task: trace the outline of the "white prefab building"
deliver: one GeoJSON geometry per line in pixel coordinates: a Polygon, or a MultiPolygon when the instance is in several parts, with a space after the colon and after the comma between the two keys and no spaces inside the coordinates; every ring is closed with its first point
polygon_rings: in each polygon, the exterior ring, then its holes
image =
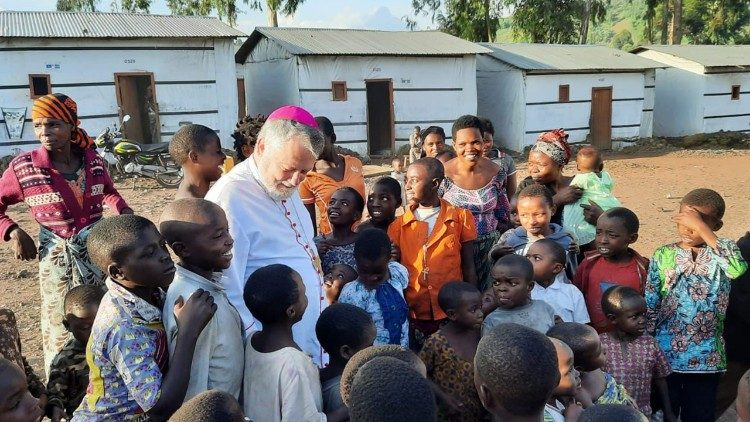
{"type": "Polygon", "coordinates": [[[490,54],[479,56],[477,66],[478,114],[494,121],[496,143],[508,149],[519,151],[532,144],[540,133],[562,127],[570,136],[569,141],[573,143],[590,143],[603,148],[619,147],[619,141],[628,141],[651,136],[654,98],[654,69],[662,65],[626,52],[602,46],[582,45],[507,44],[481,44],[491,50],[490,54]]]}
{"type": "Polygon", "coordinates": [[[675,46],[654,45],[639,47],[632,51],[640,56],[660,62],[671,67],[656,70],[656,101],[654,109],[654,134],[658,136],[675,137],[701,133],[712,133],[720,131],[731,131],[750,132],[750,46],[683,45],[675,46]]]}
{"type": "Polygon", "coordinates": [[[124,127],[125,137],[138,142],[168,141],[180,125],[188,123],[203,124],[216,130],[227,147],[231,147],[229,135],[234,128],[238,115],[238,92],[234,58],[234,39],[246,35],[213,18],[99,13],[34,12],[1,11],[0,16],[0,58],[5,70],[0,73],[0,156],[34,148],[37,143],[31,123],[31,110],[33,99],[51,92],[63,93],[76,100],[81,127],[94,137],[106,127],[117,124],[126,113],[132,117],[124,127]]]}
{"type": "Polygon", "coordinates": [[[476,54],[489,51],[483,47],[437,31],[401,31],[395,32],[333,29],[271,28],[257,28],[236,54],[237,63],[244,63],[247,105],[249,114],[267,114],[282,105],[291,104],[302,106],[315,115],[327,116],[335,126],[338,144],[364,155],[389,155],[407,142],[413,127],[442,126],[449,135],[452,122],[461,114],[475,114],[477,105],[476,76],[476,54]]]}

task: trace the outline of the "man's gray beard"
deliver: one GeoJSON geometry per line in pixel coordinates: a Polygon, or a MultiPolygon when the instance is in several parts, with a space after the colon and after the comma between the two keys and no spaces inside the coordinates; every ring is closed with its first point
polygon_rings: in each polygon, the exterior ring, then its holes
{"type": "Polygon", "coordinates": [[[268,167],[265,163],[265,157],[263,157],[256,163],[258,167],[258,171],[260,178],[260,182],[263,186],[270,197],[275,200],[285,200],[290,198],[294,192],[296,188],[291,188],[280,190],[276,187],[272,180],[269,180],[266,174],[268,167]]]}

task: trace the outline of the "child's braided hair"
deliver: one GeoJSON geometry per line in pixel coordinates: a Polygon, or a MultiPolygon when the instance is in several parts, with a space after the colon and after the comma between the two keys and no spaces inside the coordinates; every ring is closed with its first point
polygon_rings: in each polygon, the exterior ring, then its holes
{"type": "Polygon", "coordinates": [[[266,116],[259,114],[254,117],[250,116],[245,116],[237,122],[235,130],[231,135],[234,139],[233,147],[237,155],[238,162],[242,161],[247,158],[242,151],[242,146],[248,144],[254,148],[257,141],[257,136],[266,120],[266,116]]]}

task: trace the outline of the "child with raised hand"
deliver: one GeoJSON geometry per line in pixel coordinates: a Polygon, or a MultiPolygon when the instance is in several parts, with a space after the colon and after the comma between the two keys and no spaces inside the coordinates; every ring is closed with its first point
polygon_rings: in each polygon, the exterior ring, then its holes
{"type": "Polygon", "coordinates": [[[170,142],[169,149],[170,154],[177,164],[183,169],[184,177],[178,188],[175,199],[188,198],[204,198],[210,187],[211,183],[219,179],[222,174],[222,166],[226,157],[222,149],[220,140],[215,131],[205,126],[194,124],[180,126],[170,142]]]}
{"type": "Polygon", "coordinates": [[[582,196],[575,202],[565,205],[563,209],[563,228],[573,235],[583,250],[589,250],[593,249],[596,230],[595,226],[585,220],[584,210],[596,205],[605,211],[611,208],[622,206],[612,192],[614,183],[608,172],[603,170],[604,166],[601,152],[596,148],[589,145],[580,149],[576,156],[576,162],[578,173],[570,182],[570,186],[577,187],[583,190],[582,196]]]}
{"type": "Polygon", "coordinates": [[[563,322],[552,327],[546,334],[550,337],[555,338],[563,342],[573,351],[575,368],[581,373],[582,387],[581,393],[578,397],[586,408],[593,404],[604,404],[611,403],[628,405],[638,409],[637,405],[632,399],[622,385],[618,383],[612,375],[603,371],[606,359],[599,336],[593,328],[587,325],[571,322],[563,322]]]}
{"type": "Polygon", "coordinates": [[[616,330],[599,335],[603,350],[607,357],[604,369],[623,385],[642,413],[648,417],[652,414],[650,403],[652,385],[655,386],[665,410],[664,421],[676,421],[670,406],[666,377],[671,373],[671,369],[661,348],[653,337],[644,333],[646,326],[646,301],[637,291],[625,286],[616,286],[606,291],[602,299],[602,308],[616,330]]]}
{"type": "Polygon", "coordinates": [[[545,238],[534,242],[527,251],[526,256],[532,263],[534,270],[534,286],[531,292],[531,299],[544,301],[554,309],[556,314],[565,322],[587,323],[590,321],[583,296],[578,288],[568,283],[559,282],[558,275],[565,270],[566,252],[555,240],[545,238]]]}
{"type": "Polygon", "coordinates": [[[152,222],[137,215],[121,215],[100,220],[92,229],[88,241],[88,249],[94,262],[108,277],[106,284],[108,290],[101,301],[87,347],[87,360],[90,370],[89,386],[85,397],[73,416],[73,421],[119,420],[166,419],[180,406],[187,390],[191,366],[197,338],[217,309],[210,294],[200,289],[186,300],[180,298],[173,304],[164,304],[163,288],[167,287],[174,277],[175,268],[163,239],[152,222]],[[172,359],[168,359],[167,341],[162,319],[162,306],[173,307],[180,329],[172,359]]]}
{"type": "Polygon", "coordinates": [[[354,253],[359,279],[344,286],[339,297],[339,301],[357,306],[368,312],[374,321],[377,331],[374,345],[397,344],[409,348],[409,332],[408,309],[403,292],[408,286],[408,274],[406,268],[397,262],[391,261],[391,244],[385,232],[377,229],[368,229],[360,232],[355,244],[354,253]]]}
{"type": "Polygon", "coordinates": [[[401,191],[401,187],[397,180],[387,176],[378,179],[374,184],[368,195],[366,205],[369,217],[356,227],[358,232],[371,228],[375,228],[387,232],[389,226],[396,218],[396,211],[398,207],[402,206],[401,191]]]}
{"type": "Polygon", "coordinates": [[[327,301],[330,304],[337,302],[344,285],[357,279],[358,275],[357,271],[350,265],[345,264],[333,264],[328,272],[324,276],[324,289],[327,301]]]}
{"type": "Polygon", "coordinates": [[[340,391],[341,380],[342,374],[347,363],[356,353],[372,345],[376,335],[376,330],[371,317],[364,310],[352,305],[341,303],[335,303],[325,309],[321,314],[316,324],[315,331],[321,345],[330,357],[329,365],[320,371],[320,378],[323,397],[323,406],[324,412],[329,413],[345,406],[340,391]]]}
{"type": "Polygon", "coordinates": [[[544,334],[519,324],[508,323],[499,325],[484,335],[479,343],[474,360],[475,370],[474,382],[483,405],[493,416],[495,421],[541,421],[547,401],[560,381],[560,376],[555,349],[552,343],[544,334]]]}
{"type": "Polygon", "coordinates": [[[256,270],[249,278],[244,288],[244,301],[251,313],[262,325],[262,330],[251,334],[246,341],[243,395],[243,406],[245,414],[252,421],[323,421],[344,420],[348,415],[345,407],[327,416],[323,411],[323,400],[318,370],[310,356],[303,352],[293,339],[292,326],[301,320],[308,305],[304,282],[296,271],[284,264],[273,264],[256,270]]]}
{"type": "Polygon", "coordinates": [[[560,376],[560,381],[553,391],[552,395],[545,406],[545,421],[554,422],[577,421],[580,414],[583,410],[582,406],[575,398],[581,388],[581,383],[580,374],[574,365],[574,356],[572,350],[563,342],[554,338],[550,338],[555,348],[560,376]]]}
{"type": "Polygon", "coordinates": [[[533,184],[528,186],[519,192],[517,200],[517,209],[521,226],[514,229],[510,229],[502,234],[489,253],[491,261],[498,260],[501,256],[513,253],[525,256],[530,246],[538,240],[545,238],[552,239],[563,247],[566,252],[566,271],[558,274],[560,282],[564,283],[566,274],[570,278],[575,272],[577,265],[577,248],[574,238],[559,225],[551,222],[552,216],[555,212],[555,206],[550,191],[542,185],[533,184]]]}
{"type": "Polygon", "coordinates": [[[481,309],[481,294],[476,287],[466,282],[452,281],[443,285],[438,296],[438,303],[447,315],[448,322],[426,340],[419,354],[427,369],[427,378],[437,385],[438,409],[438,421],[475,421],[486,420],[489,416],[480,401],[473,382],[474,376],[474,359],[481,334],[481,328],[484,314],[481,309]]]}
{"type": "Polygon", "coordinates": [[[654,253],[649,270],[646,288],[646,300],[648,308],[649,332],[653,333],[665,353],[673,371],[667,378],[672,408],[676,416],[684,422],[713,420],[717,387],[722,373],[726,368],[726,358],[722,339],[723,323],[729,298],[730,281],[742,275],[748,267],[734,241],[718,237],[715,232],[721,228],[725,207],[724,199],[714,190],[701,188],[693,190],[684,196],[680,204],[679,213],[673,217],[680,238],[678,242],[660,247],[654,253]]]}
{"type": "Polygon", "coordinates": [[[409,274],[409,284],[405,294],[410,311],[410,320],[413,348],[418,351],[425,339],[438,330],[447,317],[445,312],[438,304],[438,293],[445,283],[455,280],[477,285],[477,278],[473,256],[474,240],[478,237],[471,211],[456,207],[439,197],[438,190],[444,175],[443,165],[435,158],[422,158],[410,165],[407,171],[406,191],[409,205],[404,214],[398,217],[388,230],[391,241],[400,252],[399,262],[405,266],[409,274]]]}
{"type": "Polygon", "coordinates": [[[624,286],[629,287],[644,295],[649,263],[648,259],[643,257],[629,246],[638,240],[639,220],[635,213],[626,208],[616,207],[605,211],[599,218],[596,226],[595,249],[587,253],[577,269],[573,284],[580,289],[584,297],[591,321],[591,325],[600,333],[611,331],[613,327],[603,311],[601,305],[602,296],[606,290],[614,286],[624,286]]]}
{"type": "Polygon", "coordinates": [[[63,325],[73,336],[55,357],[52,362],[48,378],[47,391],[48,402],[46,412],[47,416],[54,422],[58,422],[64,418],[68,420],[80,404],[85,395],[89,380],[89,369],[86,359],[86,347],[97,312],[100,303],[105,292],[99,285],[79,285],[68,291],[63,301],[64,315],[63,325]]]}
{"type": "Polygon", "coordinates": [[[325,273],[329,272],[334,264],[344,263],[351,266],[355,265],[353,252],[357,234],[352,228],[354,224],[360,220],[365,206],[363,198],[356,189],[349,187],[344,187],[336,190],[332,195],[326,210],[332,231],[328,234],[318,236],[314,238],[322,264],[322,268],[325,273]]]}
{"type": "Polygon", "coordinates": [[[0,356],[0,421],[37,422],[41,422],[44,412],[37,398],[32,395],[28,388],[25,372],[18,365],[0,356]]]}
{"type": "MultiPolygon", "coordinates": [[[[238,312],[230,302],[221,281],[221,271],[229,267],[232,257],[233,242],[224,211],[216,204],[203,199],[183,198],[168,204],[161,215],[160,230],[166,241],[179,260],[174,278],[167,291],[166,303],[172,303],[179,297],[188,297],[200,288],[212,295],[216,309],[215,313],[198,338],[191,366],[188,388],[183,401],[187,401],[201,392],[212,389],[228,392],[238,399],[242,380],[243,357],[236,352],[244,347],[241,319],[238,312]]],[[[162,313],[171,358],[176,352],[177,340],[182,330],[173,312],[166,307],[162,313]]]]}
{"type": "Polygon", "coordinates": [[[548,329],[555,325],[555,311],[550,305],[542,301],[530,299],[534,283],[533,278],[534,269],[529,260],[519,255],[512,254],[504,256],[495,262],[491,270],[491,275],[493,279],[493,289],[497,308],[485,317],[482,327],[483,336],[494,327],[502,323],[517,323],[546,334],[548,329]]]}

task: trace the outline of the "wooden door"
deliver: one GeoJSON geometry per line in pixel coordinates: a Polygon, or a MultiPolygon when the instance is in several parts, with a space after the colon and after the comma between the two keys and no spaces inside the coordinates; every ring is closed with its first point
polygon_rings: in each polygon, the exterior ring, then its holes
{"type": "Polygon", "coordinates": [[[393,97],[392,80],[366,80],[367,118],[368,151],[371,156],[385,156],[390,155],[394,152],[395,132],[393,110],[393,97]]]}
{"type": "Polygon", "coordinates": [[[245,117],[247,113],[246,108],[246,101],[245,94],[246,96],[244,78],[237,78],[238,102],[238,121],[245,117]]]}
{"type": "Polygon", "coordinates": [[[594,87],[592,90],[591,115],[590,124],[591,138],[591,142],[593,146],[603,149],[611,149],[612,125],[612,87],[594,87]]]}
{"type": "Polygon", "coordinates": [[[115,86],[120,118],[121,120],[126,115],[130,115],[130,119],[123,127],[123,136],[129,140],[143,143],[160,142],[160,127],[154,79],[152,73],[116,73],[115,78],[115,86]]]}

